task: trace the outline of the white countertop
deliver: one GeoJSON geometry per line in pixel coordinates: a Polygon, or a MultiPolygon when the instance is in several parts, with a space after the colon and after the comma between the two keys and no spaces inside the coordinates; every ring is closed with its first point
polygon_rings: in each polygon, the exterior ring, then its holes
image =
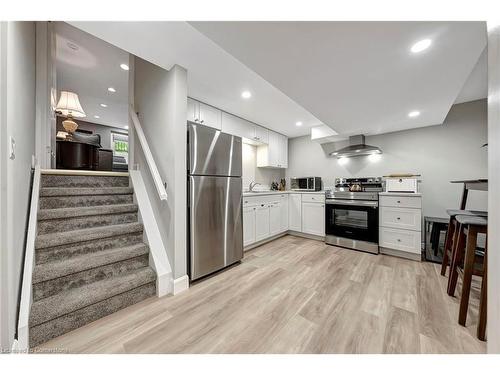
{"type": "Polygon", "coordinates": [[[384,196],[403,196],[416,197],[420,197],[423,195],[420,193],[402,192],[379,192],[379,195],[384,196]]]}
{"type": "Polygon", "coordinates": [[[290,194],[294,193],[303,194],[325,194],[325,190],[317,191],[300,191],[287,190],[283,191],[268,191],[248,192],[243,192],[243,196],[245,197],[254,196],[271,195],[284,194],[290,194]]]}

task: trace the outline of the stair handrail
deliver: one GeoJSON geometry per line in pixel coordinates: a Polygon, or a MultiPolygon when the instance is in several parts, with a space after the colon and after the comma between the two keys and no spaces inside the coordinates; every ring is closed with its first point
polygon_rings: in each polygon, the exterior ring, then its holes
{"type": "Polygon", "coordinates": [[[129,113],[140,144],[146,160],[148,166],[154,182],[155,186],[159,196],[160,200],[167,200],[167,192],[164,184],[161,177],[148,144],[141,125],[137,115],[132,105],[130,105],[129,109],[129,113]]]}
{"type": "Polygon", "coordinates": [[[35,263],[35,243],[37,231],[37,217],[39,202],[41,171],[38,163],[34,169],[28,224],[28,229],[27,233],[25,250],[23,271],[21,289],[21,295],[19,311],[17,337],[18,343],[18,349],[25,351],[29,349],[29,316],[33,299],[32,292],[32,276],[35,263]]]}

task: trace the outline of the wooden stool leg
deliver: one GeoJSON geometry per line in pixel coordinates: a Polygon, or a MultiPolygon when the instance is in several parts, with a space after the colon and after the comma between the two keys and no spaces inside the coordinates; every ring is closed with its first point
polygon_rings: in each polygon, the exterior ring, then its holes
{"type": "Polygon", "coordinates": [[[473,225],[469,225],[469,230],[467,236],[467,244],[465,254],[464,268],[464,272],[462,290],[460,302],[459,317],[459,325],[465,326],[466,322],[469,299],[473,273],[474,267],[475,253],[477,237],[477,228],[473,225]]]}
{"type": "Polygon", "coordinates": [[[483,271],[483,276],[481,286],[481,290],[479,310],[479,320],[477,330],[477,336],[480,341],[485,341],[486,333],[487,311],[487,243],[486,241],[485,251],[483,271]]]}
{"type": "Polygon", "coordinates": [[[454,233],[455,227],[454,222],[453,224],[454,220],[451,216],[450,218],[446,235],[442,264],[441,269],[441,276],[445,276],[449,260],[448,257],[448,252],[452,247],[452,240],[454,233]]]}
{"type": "Polygon", "coordinates": [[[466,239],[463,226],[456,223],[457,228],[455,230],[451,257],[451,262],[448,281],[447,290],[448,295],[454,296],[458,277],[458,268],[463,261],[465,245],[465,241],[466,239]]]}

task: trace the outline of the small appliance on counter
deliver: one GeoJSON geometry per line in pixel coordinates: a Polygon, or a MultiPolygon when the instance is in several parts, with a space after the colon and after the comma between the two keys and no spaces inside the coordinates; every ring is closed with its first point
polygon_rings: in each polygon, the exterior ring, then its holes
{"type": "Polygon", "coordinates": [[[291,178],[291,181],[290,186],[291,190],[300,191],[321,191],[322,185],[321,177],[300,177],[298,178],[291,178]]]}
{"type": "Polygon", "coordinates": [[[379,200],[378,193],[383,191],[383,182],[381,177],[374,177],[370,178],[336,178],[334,188],[326,190],[325,195],[325,219],[326,223],[325,230],[326,234],[325,241],[328,244],[378,254],[379,250],[379,200]]]}
{"type": "Polygon", "coordinates": [[[392,174],[387,176],[384,176],[385,180],[385,192],[412,193],[418,193],[418,177],[421,175],[407,174],[392,174]]]}

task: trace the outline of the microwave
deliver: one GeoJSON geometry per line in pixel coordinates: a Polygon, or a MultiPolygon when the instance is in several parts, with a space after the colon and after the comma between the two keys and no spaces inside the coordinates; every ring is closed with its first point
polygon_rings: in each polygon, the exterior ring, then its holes
{"type": "Polygon", "coordinates": [[[291,190],[302,191],[320,191],[322,187],[321,181],[321,177],[302,177],[298,178],[291,178],[291,182],[290,186],[291,190]]]}

